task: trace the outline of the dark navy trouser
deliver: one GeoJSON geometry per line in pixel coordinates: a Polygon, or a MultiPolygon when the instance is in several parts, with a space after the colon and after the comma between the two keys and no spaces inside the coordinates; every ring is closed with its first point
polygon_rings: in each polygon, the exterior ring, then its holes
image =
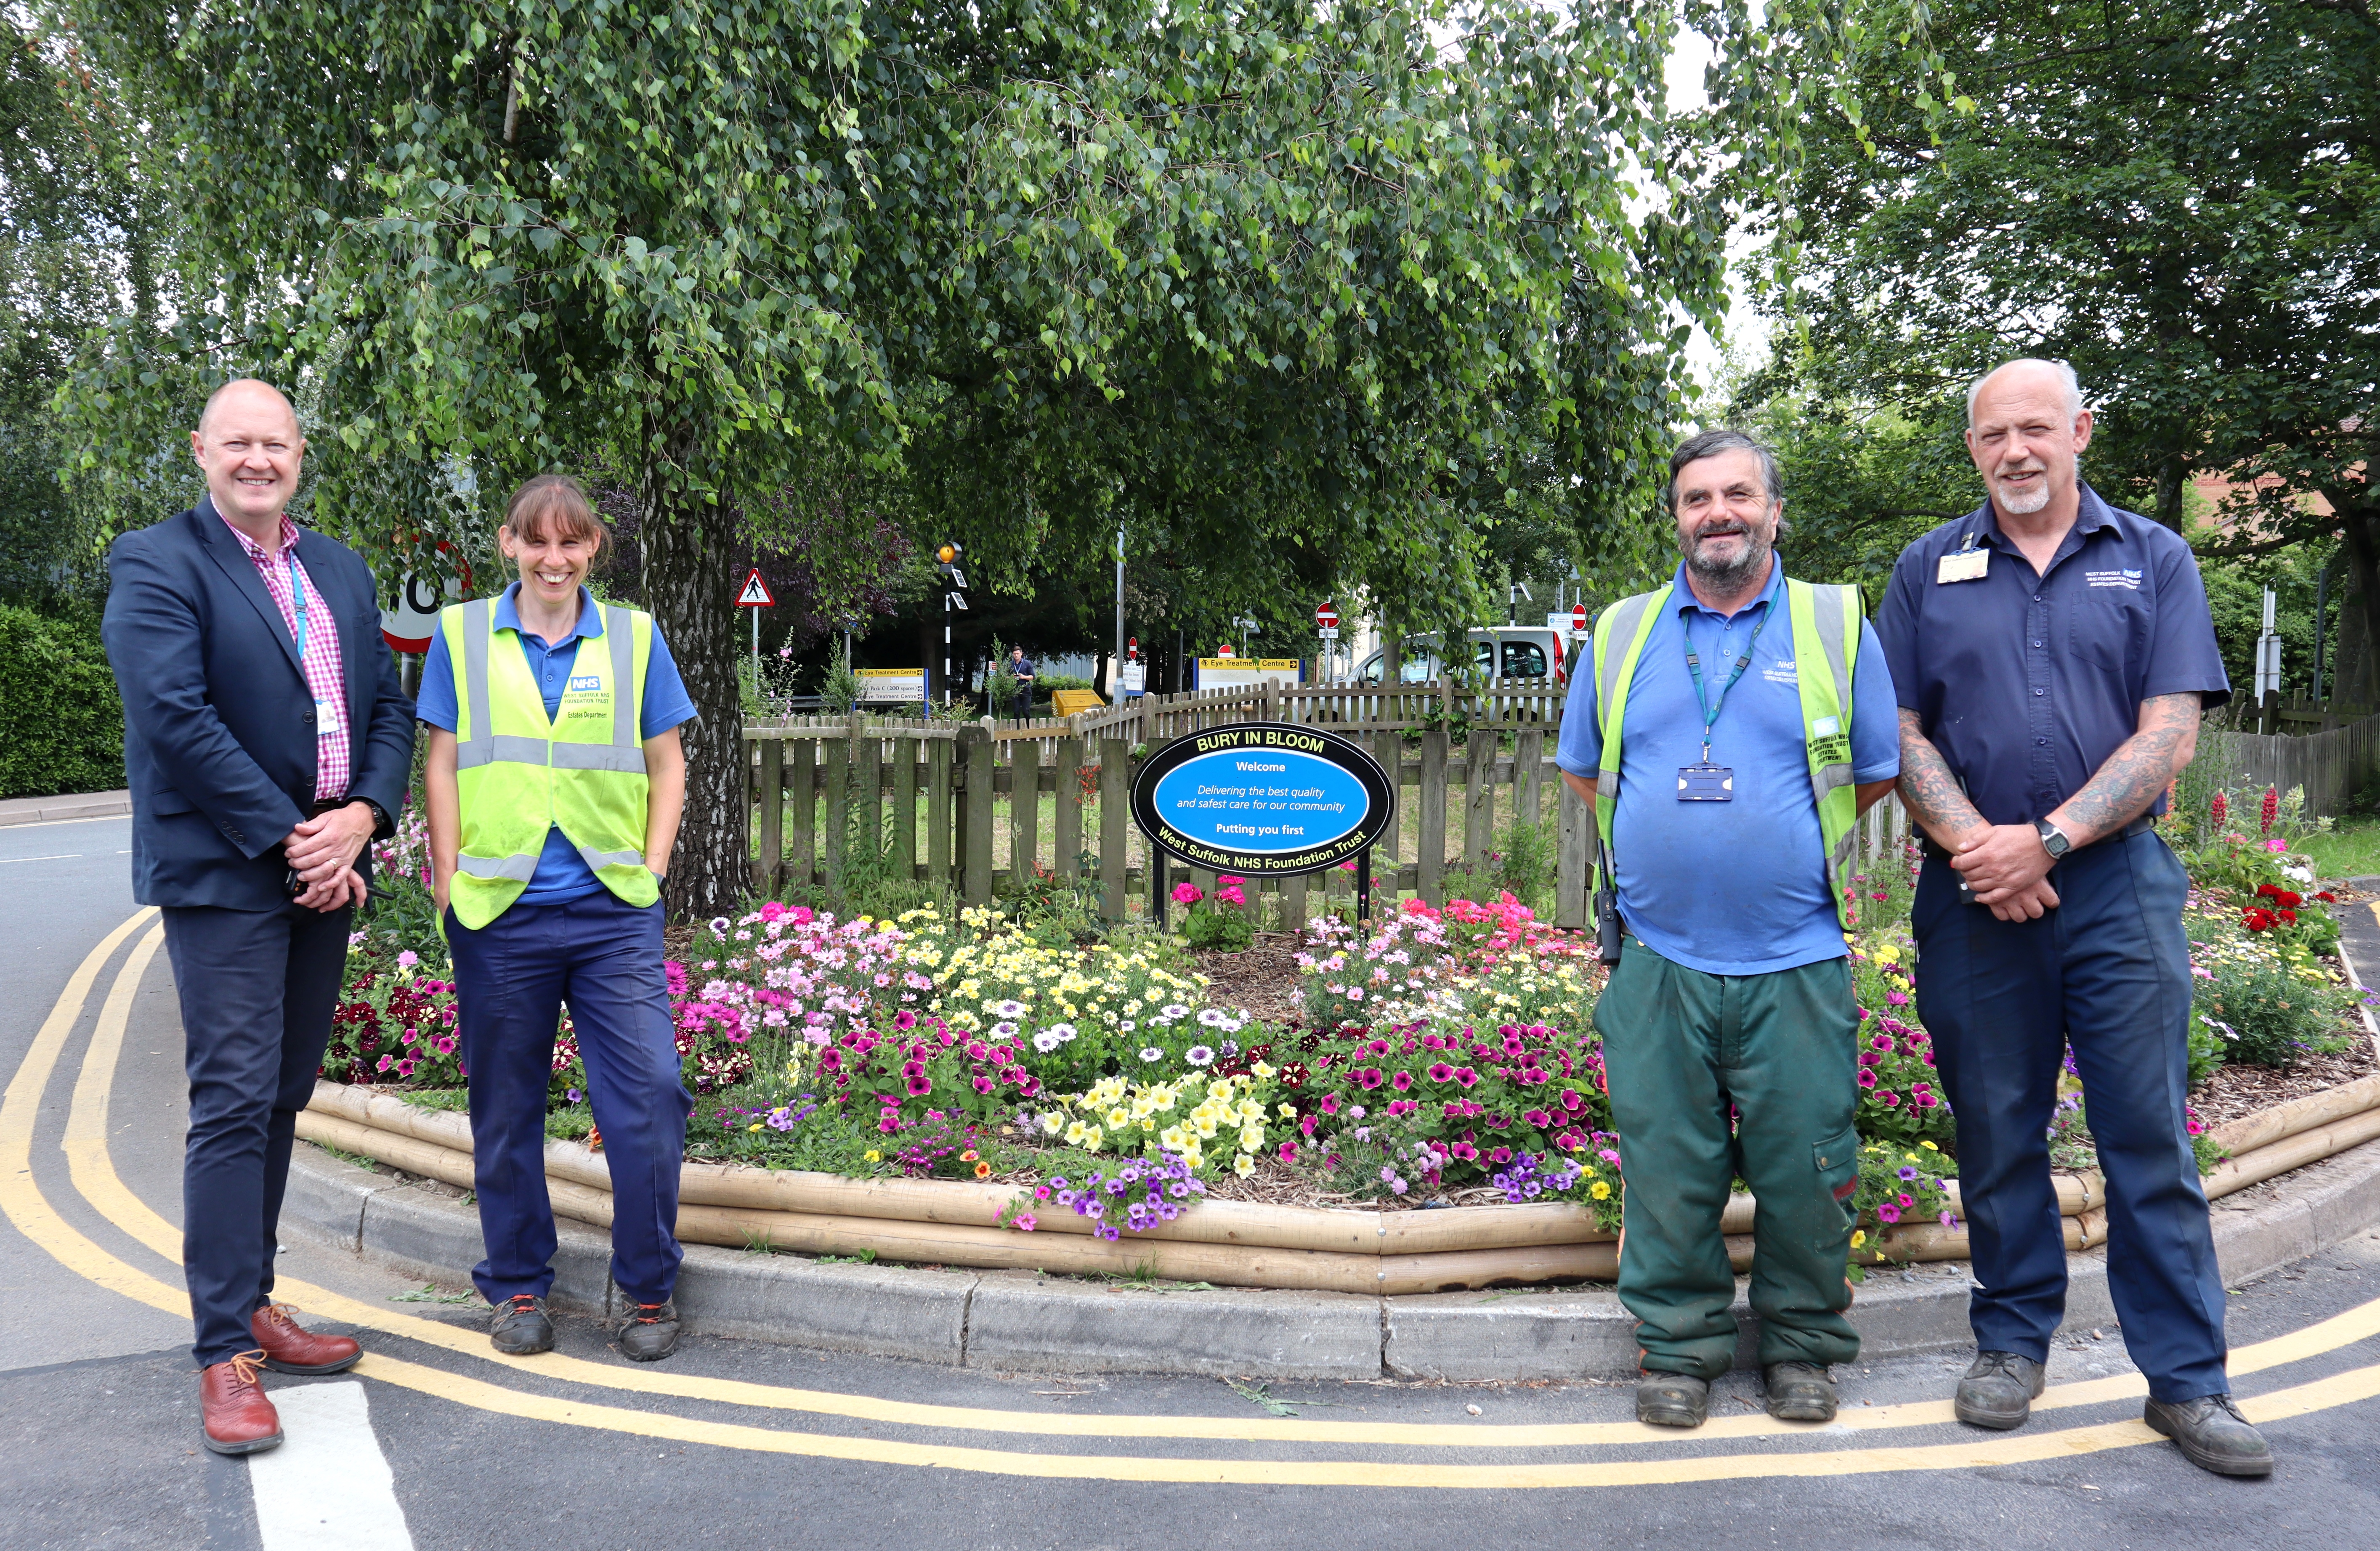
{"type": "Polygon", "coordinates": [[[2061,904],[2034,922],[2000,922],[1985,907],[1960,902],[1953,869],[1938,859],[1925,862],[1912,915],[1920,951],[1915,998],[1956,1119],[1961,1194],[1976,1280],[1970,1318],[1979,1347],[2043,1361],[2065,1311],[2066,1258],[2046,1137],[2065,1048],[2071,1044],[2108,1198],[2107,1278],[2128,1350],[2156,1400],[2169,1403],[2227,1391],[2224,1291],[2184,1116],[2192,982],[2180,914],[2188,885],[2184,869],[2157,834],[2147,831],[2074,851],[2047,875],[2061,904]]]}
{"type": "Polygon", "coordinates": [[[203,1368],[256,1348],[249,1322],[271,1299],[277,1230],[298,1112],[310,1103],[343,977],[351,910],[323,914],[291,904],[261,911],[211,907],[168,907],[161,912],[181,1010],[188,1094],[184,1188],[184,1266],[195,1325],[194,1360],[203,1368]]]}
{"type": "Polygon", "coordinates": [[[686,1123],[694,1100],[681,1084],[663,965],[662,906],[633,907],[606,891],[556,904],[513,906],[480,931],[463,927],[449,910],[445,927],[456,973],[461,1053],[468,1074],[477,1198],[487,1257],[474,1268],[474,1283],[492,1304],[523,1293],[544,1297],[555,1279],[551,1262],[558,1242],[543,1165],[544,1127],[554,1044],[563,1003],[568,1003],[614,1194],[613,1280],[635,1303],[667,1302],[684,1255],[674,1235],[686,1123]]]}

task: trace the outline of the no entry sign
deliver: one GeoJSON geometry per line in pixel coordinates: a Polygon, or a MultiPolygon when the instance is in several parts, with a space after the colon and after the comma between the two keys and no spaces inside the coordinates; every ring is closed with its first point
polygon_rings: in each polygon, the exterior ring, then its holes
{"type": "Polygon", "coordinates": [[[1336,628],[1340,623],[1338,612],[1333,604],[1324,603],[1318,608],[1316,617],[1318,627],[1325,630],[1331,630],[1336,628]]]}
{"type": "Polygon", "coordinates": [[[1256,876],[1282,876],[1324,870],[1366,853],[1394,818],[1394,794],[1385,772],[1367,752],[1345,738],[1309,726],[1256,721],[1220,727],[1174,739],[1151,753],[1134,780],[1130,803],[1136,825],[1157,848],[1197,868],[1256,876]]]}

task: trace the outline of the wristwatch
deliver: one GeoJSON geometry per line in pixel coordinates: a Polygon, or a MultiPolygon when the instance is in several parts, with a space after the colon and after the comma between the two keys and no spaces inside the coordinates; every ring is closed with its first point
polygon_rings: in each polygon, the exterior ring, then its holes
{"type": "Polygon", "coordinates": [[[2071,840],[2049,819],[2037,819],[2034,826],[2040,836],[2046,850],[2053,862],[2062,859],[2071,849],[2071,840]]]}
{"type": "Polygon", "coordinates": [[[394,827],[387,812],[375,800],[359,796],[349,799],[354,802],[359,802],[368,807],[373,818],[375,827],[375,836],[393,832],[394,827]]]}

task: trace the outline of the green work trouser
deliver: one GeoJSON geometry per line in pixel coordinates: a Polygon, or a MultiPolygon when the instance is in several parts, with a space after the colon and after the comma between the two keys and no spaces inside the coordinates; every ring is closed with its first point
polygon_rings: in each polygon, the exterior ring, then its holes
{"type": "Polygon", "coordinates": [[[1732,1179],[1741,1177],[1757,1200],[1750,1303],[1760,1317],[1759,1361],[1828,1363],[1855,1360],[1860,1339],[1842,1315],[1852,1297],[1845,1275],[1857,1179],[1856,1009],[1847,958],[1764,975],[1719,976],[1670,963],[1631,936],[1596,1010],[1626,1185],[1618,1295],[1638,1320],[1643,1368],[1713,1378],[1731,1368],[1738,1333],[1730,1313],[1736,1287],[1720,1226],[1732,1179]]]}

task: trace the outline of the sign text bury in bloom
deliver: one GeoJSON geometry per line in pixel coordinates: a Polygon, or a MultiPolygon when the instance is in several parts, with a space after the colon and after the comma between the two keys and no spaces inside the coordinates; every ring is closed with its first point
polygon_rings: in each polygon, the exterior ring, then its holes
{"type": "Polygon", "coordinates": [[[1363,748],[1336,734],[1292,723],[1245,723],[1188,734],[1152,752],[1133,783],[1133,811],[1137,825],[1159,849],[1196,867],[1247,875],[1280,876],[1323,870],[1361,854],[1393,820],[1394,793],[1384,770],[1363,748]]]}

